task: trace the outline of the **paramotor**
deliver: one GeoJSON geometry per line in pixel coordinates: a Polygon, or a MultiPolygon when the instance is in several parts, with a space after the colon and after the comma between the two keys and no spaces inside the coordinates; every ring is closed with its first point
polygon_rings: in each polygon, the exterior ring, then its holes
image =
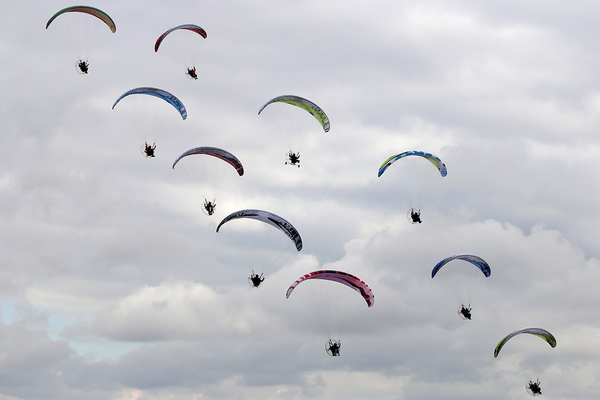
{"type": "Polygon", "coordinates": [[[433,279],[439,272],[441,278],[450,288],[456,297],[460,304],[457,311],[458,315],[463,319],[467,320],[471,320],[471,304],[482,273],[486,277],[491,276],[491,269],[487,262],[480,257],[472,254],[458,254],[447,258],[436,264],[432,271],[431,276],[433,279]],[[441,273],[442,267],[455,260],[460,260],[468,262],[470,264],[460,263],[452,263],[452,265],[445,267],[441,273]],[[472,267],[473,264],[476,268],[472,267]]]}
{"type": "Polygon", "coordinates": [[[166,46],[166,51],[172,54],[175,59],[186,68],[185,73],[187,77],[194,80],[198,79],[196,68],[196,64],[200,51],[200,37],[206,39],[207,35],[206,31],[197,25],[191,24],[183,24],[171,28],[161,34],[155,43],[155,53],[159,50],[163,41],[169,35],[166,46]]]}
{"type": "Polygon", "coordinates": [[[121,95],[113,104],[112,109],[119,104],[117,110],[125,116],[132,125],[139,136],[144,142],[141,148],[142,154],[148,157],[154,157],[154,150],[158,140],[169,128],[174,122],[180,119],[184,121],[187,117],[187,112],[185,107],[181,101],[174,95],[164,90],[151,87],[138,87],[130,90],[121,95]]]}
{"type": "Polygon", "coordinates": [[[93,53],[111,34],[116,32],[116,25],[110,16],[102,10],[88,6],[77,5],[64,8],[53,15],[48,21],[46,25],[46,29],[51,27],[50,31],[56,35],[58,40],[68,47],[77,58],[76,67],[77,71],[81,74],[88,74],[89,60],[93,53]]]}
{"type": "Polygon", "coordinates": [[[259,115],[264,111],[264,115],[271,120],[274,127],[283,137],[288,150],[286,156],[285,164],[300,167],[300,151],[317,131],[320,124],[322,129],[325,133],[329,132],[330,128],[329,118],[321,108],[311,101],[301,97],[293,95],[281,95],[270,100],[259,109],[259,115]],[[318,124],[315,123],[315,118],[318,124]]]}
{"type": "Polygon", "coordinates": [[[327,337],[326,352],[332,356],[339,356],[342,337],[350,325],[357,320],[358,315],[367,308],[374,306],[374,296],[372,291],[366,283],[355,276],[345,272],[333,270],[320,270],[303,275],[290,286],[286,293],[286,298],[292,298],[298,301],[316,321],[323,332],[327,337]]]}
{"type": "Polygon", "coordinates": [[[498,343],[494,350],[494,358],[498,357],[501,351],[505,346],[509,349],[503,351],[503,357],[511,368],[516,368],[520,374],[529,381],[525,384],[525,389],[531,396],[537,396],[542,394],[540,379],[540,375],[544,369],[548,367],[550,363],[548,359],[548,344],[551,348],[555,348],[557,344],[555,337],[548,331],[544,329],[536,327],[527,327],[515,331],[509,334],[498,343]],[[536,379],[531,379],[533,375],[536,379]]]}
{"type": "Polygon", "coordinates": [[[224,218],[216,228],[218,234],[222,227],[227,223],[226,235],[231,236],[236,245],[236,249],[241,253],[251,271],[251,275],[248,279],[251,286],[257,288],[261,285],[266,273],[293,244],[297,251],[301,251],[303,245],[300,235],[294,226],[286,220],[276,214],[266,211],[254,209],[245,209],[233,213],[224,218]]]}
{"type": "Polygon", "coordinates": [[[390,177],[394,182],[397,189],[404,198],[409,207],[408,216],[408,221],[414,224],[421,223],[421,209],[424,202],[427,198],[440,178],[447,176],[447,168],[440,158],[430,153],[419,151],[408,151],[389,157],[380,167],[378,171],[378,177],[380,177],[387,171],[385,175],[390,177]],[[433,164],[437,171],[431,167],[433,164]],[[397,164],[390,168],[395,163],[397,164]]]}
{"type": "Polygon", "coordinates": [[[221,191],[232,177],[236,175],[241,176],[244,174],[244,169],[239,159],[229,152],[220,148],[205,146],[191,149],[185,152],[176,159],[172,166],[173,170],[177,164],[179,169],[183,169],[195,182],[198,186],[204,199],[203,211],[210,216],[215,212],[216,206],[216,201],[221,191]]]}

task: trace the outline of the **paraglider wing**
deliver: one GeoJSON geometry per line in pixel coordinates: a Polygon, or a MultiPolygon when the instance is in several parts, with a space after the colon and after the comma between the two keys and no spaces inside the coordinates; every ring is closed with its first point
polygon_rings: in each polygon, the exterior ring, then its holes
{"type": "Polygon", "coordinates": [[[51,17],[48,21],[46,25],[46,30],[52,22],[59,16],[65,13],[70,12],[80,12],[89,14],[98,18],[108,25],[108,26],[113,33],[117,32],[116,31],[116,25],[110,16],[101,10],[93,7],[87,6],[83,6],[79,5],[77,6],[73,6],[67,7],[59,11],[51,17]]]}
{"type": "Polygon", "coordinates": [[[216,157],[230,164],[237,171],[239,176],[242,176],[244,173],[244,169],[239,159],[232,154],[220,148],[212,147],[204,146],[206,147],[199,147],[191,149],[185,152],[177,158],[173,164],[172,168],[174,169],[176,164],[183,158],[187,156],[194,155],[198,155],[202,154],[216,157]]]}
{"type": "Polygon", "coordinates": [[[320,279],[334,281],[347,286],[360,293],[367,303],[368,307],[372,307],[374,303],[374,296],[372,291],[367,284],[355,276],[345,272],[330,270],[322,270],[318,271],[315,271],[308,274],[304,275],[294,282],[288,289],[286,293],[286,298],[289,298],[295,288],[301,283],[310,279],[320,279]]]}
{"type": "Polygon", "coordinates": [[[544,329],[540,328],[530,327],[526,327],[513,332],[508,335],[499,342],[494,351],[494,357],[496,358],[503,347],[511,338],[517,335],[525,333],[531,334],[539,337],[546,341],[552,348],[556,347],[557,343],[555,337],[551,333],[544,329]]]}
{"type": "Polygon", "coordinates": [[[183,29],[192,31],[197,33],[203,37],[203,38],[207,38],[207,34],[205,30],[197,25],[191,24],[184,24],[172,28],[163,33],[157,40],[155,44],[155,52],[159,51],[158,50],[160,45],[167,35],[176,30],[183,29]]]}
{"type": "Polygon", "coordinates": [[[259,114],[270,104],[277,102],[281,102],[296,106],[305,110],[315,117],[319,122],[323,128],[326,133],[330,130],[330,123],[328,118],[324,111],[318,106],[314,103],[308,100],[298,96],[290,95],[282,95],[284,96],[279,96],[272,99],[262,106],[258,113],[259,114]]]}
{"type": "Polygon", "coordinates": [[[432,278],[436,275],[439,270],[450,261],[457,259],[463,260],[471,263],[480,269],[485,276],[488,277],[491,275],[491,269],[486,261],[479,257],[471,254],[458,254],[447,258],[441,261],[433,268],[432,273],[432,278]]]}
{"type": "Polygon", "coordinates": [[[240,218],[248,218],[258,220],[273,226],[286,234],[295,245],[298,252],[302,249],[302,240],[298,232],[291,223],[280,217],[272,213],[265,211],[253,209],[247,209],[235,212],[224,218],[217,227],[216,231],[218,233],[221,226],[230,221],[240,218]]]}
{"type": "Polygon", "coordinates": [[[379,178],[393,163],[402,158],[409,156],[420,156],[426,159],[432,163],[439,171],[442,177],[445,177],[447,174],[447,170],[445,165],[440,158],[432,154],[421,151],[407,151],[391,157],[386,160],[380,167],[378,173],[379,178]]]}
{"type": "Polygon", "coordinates": [[[154,96],[164,100],[173,106],[180,114],[184,121],[187,117],[187,112],[185,107],[181,101],[175,96],[168,92],[161,89],[154,88],[150,87],[141,87],[139,88],[132,89],[126,92],[117,99],[113,105],[112,110],[116,106],[118,102],[127,96],[135,94],[144,94],[154,96]]]}

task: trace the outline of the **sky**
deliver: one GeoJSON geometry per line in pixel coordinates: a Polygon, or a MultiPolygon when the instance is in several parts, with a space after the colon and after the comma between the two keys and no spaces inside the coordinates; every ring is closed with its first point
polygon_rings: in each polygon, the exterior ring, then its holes
{"type": "MultiPolygon", "coordinates": [[[[74,51],[45,26],[49,18],[70,3],[32,0],[0,3],[2,94],[0,105],[0,399],[104,399],[125,400],[188,399],[527,399],[526,382],[540,378],[544,399],[596,399],[600,397],[599,238],[600,79],[599,4],[593,1],[312,1],[98,1],[88,4],[107,12],[118,26],[89,57],[89,75],[77,74],[74,51]],[[331,357],[323,350],[328,338],[302,304],[284,292],[301,275],[321,269],[345,271],[365,281],[375,294],[374,307],[353,310],[342,339],[341,357],[331,357]],[[266,241],[244,251],[216,226],[231,212],[248,208],[267,210],[287,219],[302,236],[303,249],[283,251],[257,290],[248,285],[249,268],[244,253],[262,254],[272,245],[266,241]],[[184,103],[189,117],[174,121],[157,142],[156,157],[148,160],[139,153],[142,141],[114,101],[127,90],[145,85],[170,91],[184,103]],[[258,109],[278,95],[296,95],[312,100],[326,112],[332,127],[326,135],[315,120],[316,132],[301,152],[301,168],[285,165],[287,149],[282,133],[258,109]],[[377,169],[389,156],[410,150],[427,151],[443,159],[449,175],[438,180],[421,205],[422,225],[407,221],[408,202],[387,176],[400,161],[378,179],[377,169]],[[182,152],[203,145],[230,150],[244,164],[245,175],[233,177],[219,195],[215,215],[205,216],[197,184],[171,164],[182,152]],[[456,311],[461,302],[446,279],[431,278],[431,269],[442,259],[458,253],[474,253],[490,263],[491,277],[477,276],[470,283],[473,320],[461,320],[456,311]],[[198,38],[197,80],[187,79],[166,38],[156,53],[152,45],[165,30],[187,22],[206,29],[207,39],[198,38]],[[555,349],[534,336],[509,341],[497,359],[493,357],[495,345],[510,332],[530,326],[548,329],[558,340],[555,349]]],[[[449,274],[465,267],[456,260],[442,269],[449,274]]]]}

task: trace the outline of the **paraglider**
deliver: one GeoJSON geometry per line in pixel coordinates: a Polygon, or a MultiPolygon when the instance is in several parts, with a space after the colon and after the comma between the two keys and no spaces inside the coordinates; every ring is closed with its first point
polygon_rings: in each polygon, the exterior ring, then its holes
{"type": "Polygon", "coordinates": [[[209,201],[206,199],[205,198],[204,205],[204,209],[209,216],[214,214],[215,209],[216,205],[216,201],[215,200],[211,201],[209,201]]]}
{"type": "Polygon", "coordinates": [[[457,254],[438,262],[432,270],[431,277],[434,278],[443,267],[454,260],[462,260],[474,265],[477,269],[472,268],[469,264],[455,263],[450,267],[444,268],[443,278],[453,291],[460,303],[457,311],[459,316],[465,320],[471,320],[471,300],[474,293],[474,280],[478,280],[479,272],[483,273],[484,277],[489,277],[491,274],[491,269],[488,263],[480,257],[472,254],[457,254]]]}
{"type": "Polygon", "coordinates": [[[247,280],[252,287],[258,288],[265,279],[264,274],[283,254],[292,245],[300,252],[303,246],[300,235],[294,226],[286,220],[276,214],[266,211],[254,209],[246,209],[234,212],[223,219],[217,227],[216,232],[219,233],[222,227],[227,224],[226,232],[235,240],[238,250],[242,252],[252,272],[247,280]]]}
{"type": "Polygon", "coordinates": [[[144,150],[143,150],[146,157],[155,157],[154,152],[156,146],[154,143],[152,146],[147,143],[144,143],[144,150]]]}
{"type": "Polygon", "coordinates": [[[341,342],[331,339],[330,338],[326,345],[326,350],[329,355],[335,357],[340,355],[341,342]]]}
{"type": "Polygon", "coordinates": [[[285,164],[300,167],[300,151],[315,133],[320,125],[322,129],[326,134],[330,129],[330,124],[329,119],[323,110],[314,103],[304,98],[293,95],[281,95],[270,100],[259,109],[259,115],[266,109],[265,113],[272,121],[276,128],[283,137],[285,142],[288,147],[285,164]],[[316,126],[315,120],[320,124],[316,126]],[[288,105],[295,106],[290,108],[288,105]]]}
{"type": "Polygon", "coordinates": [[[412,222],[415,223],[422,223],[421,219],[420,218],[420,210],[416,210],[411,208],[410,211],[410,217],[412,222]]]}
{"type": "Polygon", "coordinates": [[[169,35],[166,46],[168,51],[186,68],[185,73],[187,77],[193,80],[197,80],[198,78],[195,65],[200,51],[200,37],[206,39],[207,35],[206,31],[202,28],[193,24],[182,24],[169,29],[158,38],[155,44],[155,52],[158,52],[162,42],[169,35]]]}
{"type": "Polygon", "coordinates": [[[290,286],[286,293],[286,298],[292,297],[300,302],[314,318],[327,337],[325,349],[328,354],[335,357],[340,356],[341,340],[343,335],[351,322],[355,322],[358,314],[366,308],[374,306],[374,296],[372,291],[366,283],[355,276],[345,272],[333,270],[320,270],[303,275],[290,286]]]}
{"type": "Polygon", "coordinates": [[[288,161],[284,162],[287,166],[289,162],[290,165],[296,165],[299,169],[300,165],[300,152],[294,153],[291,151],[289,151],[287,157],[288,155],[288,161]]]}
{"type": "Polygon", "coordinates": [[[516,350],[513,355],[517,355],[518,359],[515,363],[526,373],[536,373],[536,381],[529,380],[525,387],[526,391],[533,396],[537,396],[542,394],[541,386],[539,376],[542,369],[547,366],[547,361],[535,356],[544,353],[545,343],[547,343],[551,348],[555,348],[557,344],[555,337],[548,331],[544,329],[535,327],[527,327],[515,331],[509,334],[500,341],[495,348],[494,353],[496,359],[509,340],[513,343],[515,336],[523,339],[518,343],[511,344],[516,350]],[[536,337],[542,340],[535,339],[536,337]]]}
{"type": "Polygon", "coordinates": [[[103,11],[94,7],[79,5],[64,8],[53,15],[47,22],[46,29],[52,26],[51,31],[56,34],[58,38],[65,46],[69,47],[77,58],[76,68],[79,73],[85,75],[89,73],[89,59],[94,51],[109,37],[110,33],[116,33],[116,25],[110,16],[103,11]]]}
{"type": "Polygon", "coordinates": [[[193,148],[185,152],[178,157],[173,164],[172,168],[175,169],[176,164],[193,178],[192,179],[196,182],[204,196],[204,211],[209,215],[213,215],[217,206],[216,199],[230,178],[236,174],[243,177],[244,171],[243,166],[238,158],[228,151],[214,147],[205,146],[193,148]]]}
{"type": "Polygon", "coordinates": [[[185,120],[187,117],[187,112],[185,107],[181,101],[174,95],[164,90],[151,87],[139,87],[128,91],[121,95],[113,104],[112,109],[119,104],[118,110],[126,116],[144,143],[141,148],[142,153],[146,158],[151,158],[155,157],[156,142],[168,129],[170,125],[178,119],[185,120]]]}
{"type": "Polygon", "coordinates": [[[421,216],[421,208],[424,202],[429,195],[440,178],[447,176],[447,168],[440,158],[432,154],[421,151],[407,151],[390,157],[380,166],[377,177],[381,177],[387,170],[386,176],[391,176],[391,180],[395,181],[398,190],[409,206],[407,217],[410,223],[414,224],[418,224],[422,223],[421,216]],[[432,165],[436,168],[439,174],[430,166],[432,165]],[[389,168],[398,161],[399,161],[393,168],[389,168]]]}
{"type": "Polygon", "coordinates": [[[529,393],[534,396],[541,395],[541,393],[542,395],[539,378],[536,382],[529,381],[526,388],[529,393]]]}
{"type": "Polygon", "coordinates": [[[198,77],[196,73],[196,68],[194,67],[192,68],[187,68],[186,71],[186,75],[190,77],[191,79],[196,80],[198,79],[198,77]]]}
{"type": "Polygon", "coordinates": [[[459,316],[466,320],[471,320],[472,316],[471,317],[471,313],[472,307],[471,309],[470,305],[466,306],[463,305],[465,304],[461,304],[459,311],[459,316]]]}
{"type": "Polygon", "coordinates": [[[262,273],[259,275],[253,272],[252,272],[249,278],[250,281],[253,287],[258,288],[262,283],[265,279],[262,273]]]}
{"type": "Polygon", "coordinates": [[[82,74],[88,74],[89,63],[87,61],[79,60],[77,66],[79,70],[82,74]]]}

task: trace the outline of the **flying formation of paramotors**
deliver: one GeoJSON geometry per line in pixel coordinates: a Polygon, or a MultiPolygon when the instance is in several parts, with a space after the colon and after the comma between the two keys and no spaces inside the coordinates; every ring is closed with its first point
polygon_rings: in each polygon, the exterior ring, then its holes
{"type": "MultiPolygon", "coordinates": [[[[323,268],[303,275],[290,285],[285,296],[301,303],[327,337],[326,350],[330,356],[339,356],[342,338],[349,327],[357,322],[361,312],[374,305],[373,290],[363,281],[350,273],[323,268]]],[[[245,261],[249,269],[248,283],[255,289],[261,286],[269,269],[279,262],[288,249],[302,250],[303,244],[299,233],[290,222],[271,212],[255,209],[241,209],[223,218],[216,228],[216,232],[231,236],[235,241],[235,249],[245,261]]],[[[154,158],[157,140],[177,121],[187,120],[187,110],[179,98],[167,91],[153,87],[138,87],[127,91],[118,98],[111,107],[126,116],[143,142],[141,150],[145,157],[154,158]]],[[[268,100],[257,113],[270,121],[287,146],[285,164],[300,167],[301,152],[315,134],[330,132],[330,120],[326,113],[312,101],[296,95],[281,95],[268,100]]],[[[378,177],[385,176],[394,181],[398,191],[408,205],[408,221],[420,225],[423,205],[440,179],[447,176],[447,167],[439,157],[424,151],[412,150],[395,154],[385,160],[378,170],[378,177]]],[[[89,59],[97,48],[116,31],[116,24],[107,13],[95,7],[77,5],[60,9],[46,22],[46,29],[53,32],[77,56],[76,67],[78,72],[85,75],[89,73],[89,59]]],[[[210,146],[199,146],[185,151],[172,164],[172,169],[185,170],[199,187],[203,201],[202,210],[208,215],[214,215],[221,191],[233,176],[244,176],[244,168],[239,159],[227,150],[210,146]]],[[[471,320],[471,305],[475,287],[482,277],[490,277],[491,269],[488,263],[480,257],[472,254],[458,254],[446,258],[436,264],[430,277],[446,281],[459,301],[458,313],[461,318],[471,320]]],[[[154,52],[168,52],[184,66],[186,76],[193,80],[198,80],[197,61],[207,32],[196,24],[182,24],[167,29],[157,39],[154,45],[154,52]]],[[[533,348],[543,351],[557,346],[555,337],[544,328],[527,327],[510,333],[499,342],[494,351],[495,359],[505,347],[512,348],[526,370],[536,363],[533,348]]],[[[539,373],[536,369],[535,380],[530,379],[525,389],[532,395],[541,395],[539,373]]]]}

